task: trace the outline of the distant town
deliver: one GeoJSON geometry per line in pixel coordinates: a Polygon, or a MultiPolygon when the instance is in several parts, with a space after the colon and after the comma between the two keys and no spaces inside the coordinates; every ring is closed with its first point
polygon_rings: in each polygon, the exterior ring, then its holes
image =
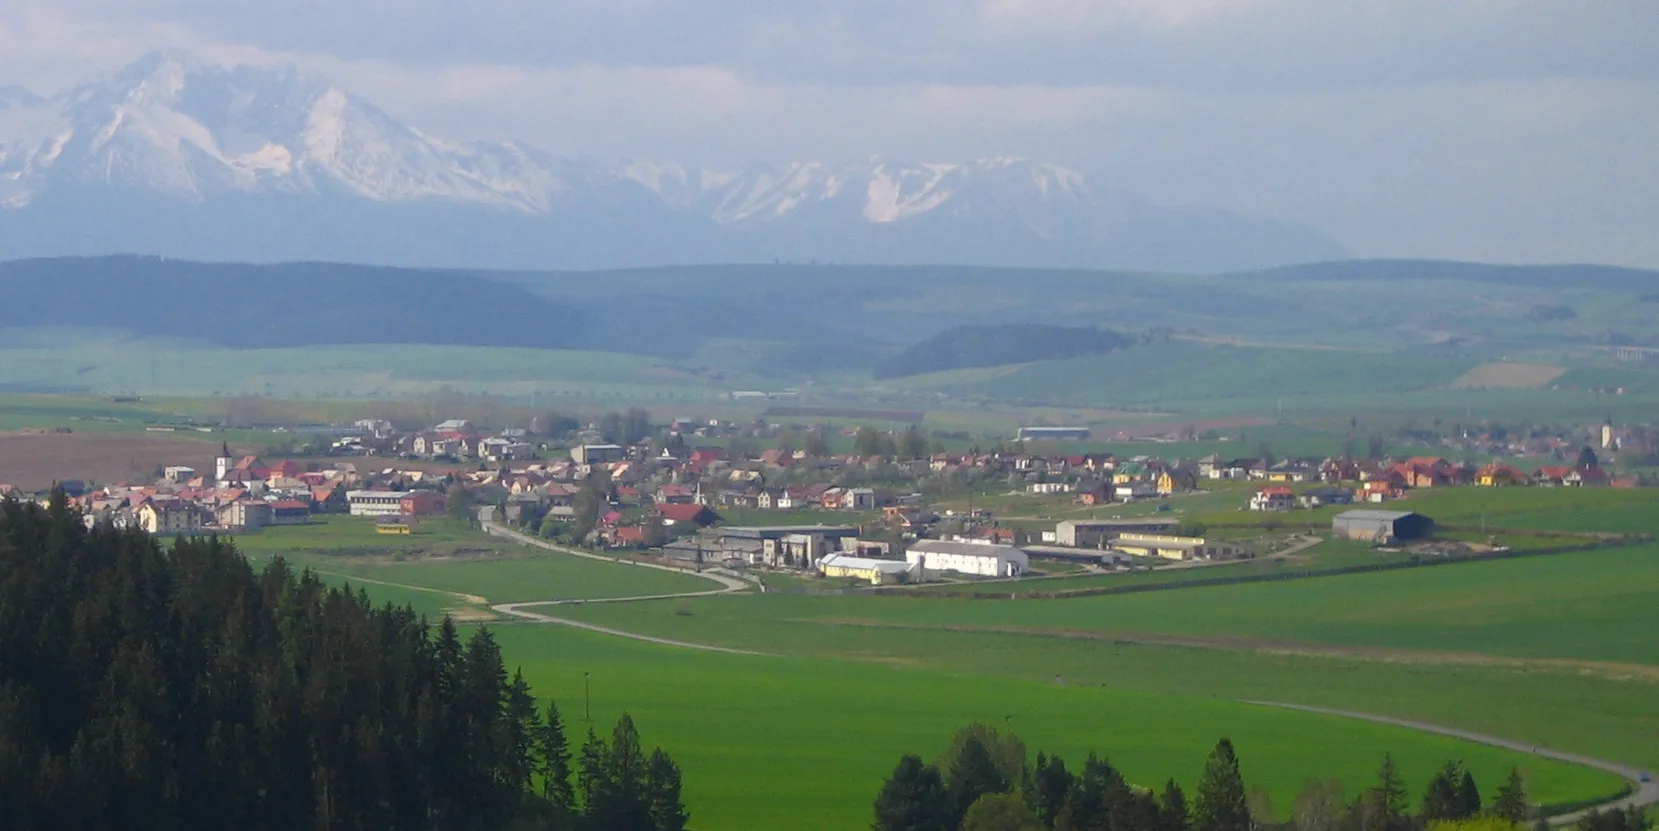
{"type": "Polygon", "coordinates": [[[1255,457],[1188,459],[1065,450],[1066,445],[1091,439],[1087,427],[1028,426],[994,448],[949,452],[920,429],[888,430],[683,419],[657,425],[640,409],[583,425],[570,420],[488,432],[463,419],[447,419],[426,429],[400,430],[386,420],[365,419],[316,439],[289,459],[237,452],[223,443],[212,470],[166,465],[152,482],[97,483],[67,480],[56,483],[91,525],[101,523],[163,535],[248,534],[267,527],[305,524],[324,514],[357,517],[389,535],[417,534],[423,521],[445,515],[537,536],[564,545],[628,551],[682,565],[798,572],[882,584],[921,582],[943,577],[1005,579],[1033,575],[1033,559],[1104,571],[1213,563],[1255,557],[1264,549],[1213,538],[1171,509],[1172,498],[1226,486],[1240,494],[1237,510],[1283,512],[1332,506],[1361,506],[1334,519],[1329,534],[1382,546],[1429,536],[1433,520],[1384,506],[1421,489],[1472,487],[1641,487],[1650,483],[1609,469],[1597,455],[1654,440],[1646,428],[1614,428],[1509,438],[1500,431],[1467,431],[1454,441],[1565,462],[1524,468],[1508,463],[1455,462],[1435,455],[1339,457],[1276,459],[1265,445],[1255,457]],[[987,509],[938,507],[975,492],[1027,495],[1078,508],[1154,504],[1138,516],[1074,517],[1047,523],[1010,523],[987,509]],[[830,451],[851,441],[853,452],[830,451]]]}

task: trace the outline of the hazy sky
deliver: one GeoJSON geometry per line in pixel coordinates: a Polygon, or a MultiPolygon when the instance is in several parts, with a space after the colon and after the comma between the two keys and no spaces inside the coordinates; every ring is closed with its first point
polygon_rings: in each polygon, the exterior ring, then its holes
{"type": "Polygon", "coordinates": [[[48,93],[108,71],[157,46],[181,46],[224,60],[298,63],[439,136],[521,138],[558,152],[724,165],[796,159],[849,160],[876,154],[910,160],[955,160],[988,155],[1017,155],[1076,167],[1106,186],[1132,190],[1170,204],[1207,204],[1314,224],[1364,256],[1431,256],[1506,261],[1594,261],[1659,266],[1659,0],[773,0],[16,0],[0,1],[0,80],[48,93]]]}

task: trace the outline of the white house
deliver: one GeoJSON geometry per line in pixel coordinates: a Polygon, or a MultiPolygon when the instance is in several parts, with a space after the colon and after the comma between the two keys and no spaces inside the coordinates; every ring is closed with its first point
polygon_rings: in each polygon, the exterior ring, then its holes
{"type": "Polygon", "coordinates": [[[1057,494],[1070,492],[1072,489],[1072,485],[1062,482],[1047,482],[1043,483],[1035,483],[1028,486],[1027,491],[1034,494],[1057,494]]]}
{"type": "Polygon", "coordinates": [[[917,567],[918,574],[925,577],[927,572],[955,571],[963,574],[993,577],[1017,577],[1029,571],[1029,557],[1019,548],[1004,545],[930,540],[921,540],[909,545],[906,555],[907,561],[917,567]]]}

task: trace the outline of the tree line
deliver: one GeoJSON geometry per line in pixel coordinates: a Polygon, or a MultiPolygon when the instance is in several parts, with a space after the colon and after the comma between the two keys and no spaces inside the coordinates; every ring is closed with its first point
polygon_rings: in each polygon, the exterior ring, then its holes
{"type": "Polygon", "coordinates": [[[539,707],[521,673],[508,674],[492,633],[481,627],[465,638],[448,617],[435,627],[408,607],[373,606],[365,593],[327,587],[310,571],[297,572],[279,557],[257,572],[230,543],[216,538],[180,539],[165,547],[141,531],[86,526],[59,490],[46,505],[0,502],[0,804],[9,827],[40,829],[216,829],[295,831],[342,829],[419,829],[559,831],[683,831],[688,818],[680,794],[680,770],[665,752],[644,750],[631,719],[624,716],[606,740],[590,732],[574,760],[557,706],[539,707]]]}
{"type": "MultiPolygon", "coordinates": [[[[1155,790],[1132,784],[1107,760],[1091,752],[1079,769],[1069,768],[1062,757],[1038,752],[1031,762],[1019,737],[977,723],[959,730],[948,749],[930,764],[915,754],[904,754],[875,797],[873,831],[1264,831],[1415,831],[1466,828],[1472,831],[1511,831],[1536,818],[1520,773],[1514,769],[1489,802],[1484,801],[1473,774],[1458,762],[1448,762],[1429,779],[1415,812],[1392,756],[1385,754],[1375,783],[1350,800],[1336,781],[1310,782],[1297,797],[1289,823],[1277,820],[1267,793],[1247,788],[1234,745],[1224,737],[1210,752],[1191,800],[1174,778],[1155,790]]],[[[1646,831],[1651,826],[1639,810],[1592,814],[1579,824],[1580,831],[1646,831]]]]}

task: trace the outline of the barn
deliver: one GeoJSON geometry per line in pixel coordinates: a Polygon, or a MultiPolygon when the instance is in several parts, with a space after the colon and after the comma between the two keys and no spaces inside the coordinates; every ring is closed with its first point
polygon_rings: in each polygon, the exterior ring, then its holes
{"type": "Polygon", "coordinates": [[[1434,520],[1416,513],[1378,510],[1353,510],[1339,514],[1333,518],[1332,531],[1339,538],[1387,544],[1427,537],[1434,531],[1434,520]]]}
{"type": "Polygon", "coordinates": [[[1029,558],[1021,548],[1003,545],[931,540],[921,540],[908,545],[907,560],[924,576],[929,572],[955,571],[964,574],[991,577],[1018,577],[1029,570],[1029,558]]]}

